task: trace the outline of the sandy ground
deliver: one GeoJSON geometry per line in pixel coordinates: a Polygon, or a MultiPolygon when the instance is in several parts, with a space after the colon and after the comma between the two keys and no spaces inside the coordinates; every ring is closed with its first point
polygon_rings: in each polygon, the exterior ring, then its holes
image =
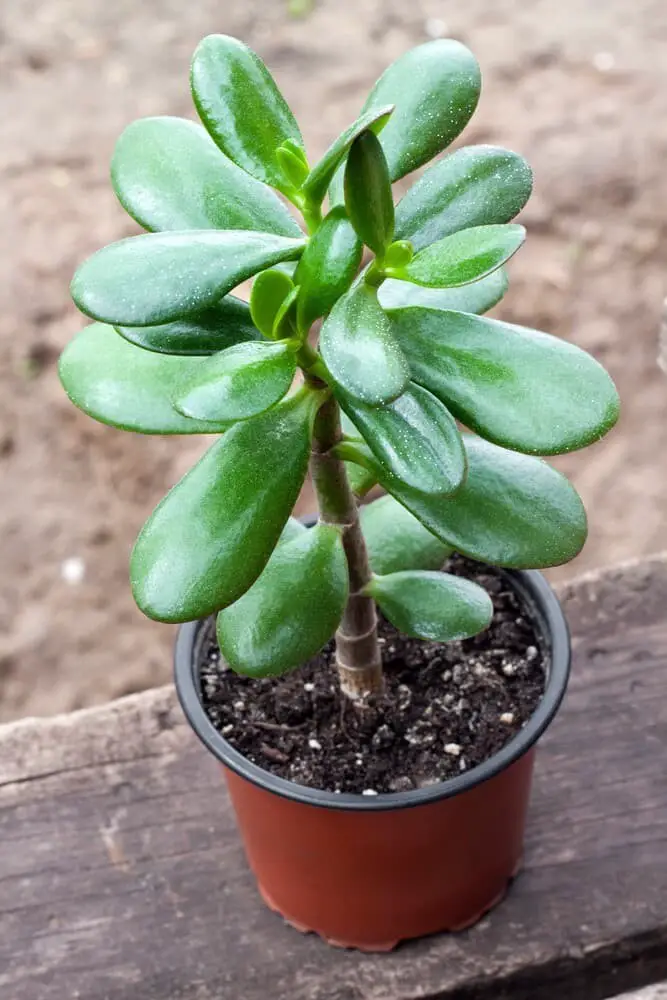
{"type": "Polygon", "coordinates": [[[127,581],[127,558],[135,534],[155,503],[202,449],[202,442],[127,435],[95,424],[69,406],[56,381],[57,353],[82,323],[68,299],[67,283],[76,264],[100,245],[136,231],[115,201],[106,177],[114,139],[126,124],[138,116],[165,113],[191,115],[187,78],[190,53],[201,36],[214,30],[237,34],[258,50],[271,66],[302,124],[312,158],[356,115],[366,91],[385,65],[410,46],[442,32],[461,39],[476,50],[486,83],[479,111],[463,139],[504,144],[526,155],[536,170],[536,192],[524,216],[530,240],[512,267],[513,285],[500,314],[567,337],[594,352],[616,377],[625,408],[615,435],[586,452],[559,461],[585,497],[591,521],[591,538],[583,555],[559,576],[667,546],[667,483],[662,455],[667,412],[667,380],[655,365],[657,331],[667,278],[667,11],[664,0],[531,0],[468,0],[464,5],[450,0],[319,0],[310,18],[290,19],[284,0],[204,0],[184,6],[174,0],[118,0],[114,5],[78,0],[3,0],[0,12],[0,489],[2,576],[0,586],[0,719],[72,709],[163,682],[169,677],[172,629],[145,621],[132,604],[127,581]]]}

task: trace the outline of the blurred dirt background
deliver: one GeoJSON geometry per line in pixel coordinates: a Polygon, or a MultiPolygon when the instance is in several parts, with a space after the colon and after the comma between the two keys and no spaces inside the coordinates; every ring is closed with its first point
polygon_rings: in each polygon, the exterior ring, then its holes
{"type": "Polygon", "coordinates": [[[55,378],[57,353],[82,323],[68,299],[67,285],[75,265],[99,246],[136,231],[113,198],[107,168],[116,136],[135,117],[154,114],[192,115],[187,82],[190,53],[201,36],[214,30],[239,35],[269,63],[299,119],[313,159],[356,114],[370,85],[389,61],[427,38],[448,34],[470,44],[481,63],[485,84],[480,108],[461,141],[504,144],[524,154],[535,168],[535,195],[524,215],[530,240],[512,266],[513,285],[500,311],[503,316],[562,335],[591,350],[614,373],[623,399],[623,418],[615,435],[583,453],[558,461],[584,495],[591,522],[590,542],[578,561],[553,575],[563,577],[593,566],[654,551],[667,545],[667,477],[663,457],[667,408],[667,380],[655,363],[661,303],[667,291],[667,6],[663,0],[469,0],[319,0],[306,18],[290,17],[288,0],[202,0],[184,6],[176,0],[117,0],[112,5],[86,0],[1,0],[0,17],[0,508],[2,571],[0,585],[0,719],[70,710],[168,680],[173,629],[145,621],[131,603],[126,562],[136,532],[156,502],[203,450],[202,440],[143,438],[99,426],[70,407],[55,378]]]}

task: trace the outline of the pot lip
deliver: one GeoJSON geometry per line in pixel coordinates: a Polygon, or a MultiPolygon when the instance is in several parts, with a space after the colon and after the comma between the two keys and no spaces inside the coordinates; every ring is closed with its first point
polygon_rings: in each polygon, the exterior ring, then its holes
{"type": "Polygon", "coordinates": [[[483,763],[441,783],[407,791],[366,796],[354,793],[336,793],[304,786],[275,775],[250,761],[230,745],[211,723],[201,703],[195,654],[198,636],[206,620],[185,623],[179,627],[174,650],[174,676],[177,694],[184,713],[198,738],[221,763],[241,777],[266,791],[304,805],[348,811],[375,812],[414,807],[446,799],[471,790],[499,774],[532,749],[553,719],[564,697],[570,673],[571,657],[570,632],[558,598],[542,573],[535,570],[512,570],[490,567],[510,580],[536,621],[550,660],[548,677],[544,695],[528,722],[501,750],[483,763]]]}

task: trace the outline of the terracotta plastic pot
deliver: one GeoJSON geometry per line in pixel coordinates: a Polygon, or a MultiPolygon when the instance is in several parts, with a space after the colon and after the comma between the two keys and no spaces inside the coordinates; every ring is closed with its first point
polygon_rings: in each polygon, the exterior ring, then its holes
{"type": "Polygon", "coordinates": [[[317,932],[330,943],[372,951],[390,949],[402,940],[445,930],[459,930],[474,923],[501,898],[520,864],[536,742],[554,717],[566,690],[570,664],[570,643],[567,625],[556,597],[540,572],[506,572],[506,576],[538,628],[550,664],[545,695],[528,723],[500,752],[483,764],[449,781],[417,790],[371,797],[314,790],[277,777],[245,759],[214,729],[201,704],[198,670],[204,622],[181,626],[175,650],[175,678],[179,698],[193,730],[223,766],[248,858],[265,902],[298,929],[317,932]]]}

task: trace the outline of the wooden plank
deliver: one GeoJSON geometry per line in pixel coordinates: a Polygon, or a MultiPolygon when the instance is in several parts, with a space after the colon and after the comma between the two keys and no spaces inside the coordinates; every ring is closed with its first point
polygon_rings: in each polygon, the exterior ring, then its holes
{"type": "Polygon", "coordinates": [[[574,635],[575,665],[566,706],[543,743],[539,759],[524,871],[502,906],[467,934],[435,937],[378,957],[330,949],[315,937],[298,935],[260,905],[239,845],[218,769],[186,728],[169,688],[149,692],[100,708],[50,720],[28,720],[0,728],[0,996],[5,1000],[237,1000],[408,1000],[444,998],[451,1000],[599,1000],[667,978],[667,560],[658,559],[582,579],[562,591],[574,635]]]}

